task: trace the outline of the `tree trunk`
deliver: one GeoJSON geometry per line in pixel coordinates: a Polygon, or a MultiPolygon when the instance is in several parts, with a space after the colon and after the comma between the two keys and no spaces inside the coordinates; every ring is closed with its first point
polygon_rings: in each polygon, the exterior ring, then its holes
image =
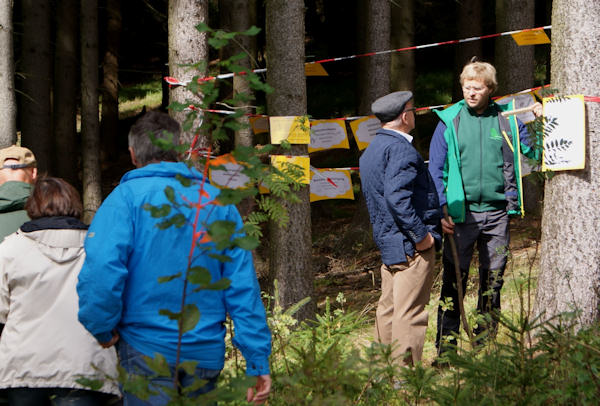
{"type": "Polygon", "coordinates": [[[84,211],[83,222],[90,223],[102,200],[101,190],[100,149],[99,139],[98,68],[98,5],[97,0],[87,0],[81,2],[81,121],[83,168],[83,201],[84,211]]]}
{"type": "MultiPolygon", "coordinates": [[[[219,9],[222,28],[228,31],[242,32],[257,24],[257,7],[256,0],[221,0],[219,9]]],[[[257,46],[256,36],[237,36],[235,42],[230,42],[223,50],[223,60],[241,53],[245,54],[244,58],[235,63],[251,71],[256,60],[257,46]]],[[[249,147],[254,145],[252,129],[250,125],[249,114],[254,113],[253,109],[247,105],[253,102],[246,102],[244,107],[240,105],[236,106],[244,111],[245,115],[240,117],[238,121],[244,127],[234,132],[235,146],[244,146],[249,147]]],[[[245,94],[253,98],[254,95],[246,76],[233,76],[233,94],[245,94]]],[[[249,197],[242,200],[237,206],[242,216],[248,215],[255,207],[255,201],[253,197],[249,197]]],[[[229,81],[225,86],[228,98],[232,95],[227,91],[231,89],[229,81]]]]}
{"type": "Polygon", "coordinates": [[[20,121],[21,121],[22,144],[32,150],[36,157],[38,169],[42,172],[51,170],[51,126],[50,121],[51,103],[50,99],[51,89],[52,67],[50,53],[50,25],[51,19],[49,0],[23,0],[22,4],[23,20],[22,65],[23,78],[22,85],[23,95],[21,99],[20,121]]]}
{"type": "MultiPolygon", "coordinates": [[[[267,97],[268,115],[273,116],[298,116],[307,114],[307,101],[306,82],[304,68],[305,56],[304,39],[304,0],[266,0],[266,11],[267,83],[275,89],[267,97]]],[[[290,220],[286,229],[275,223],[270,224],[271,255],[270,260],[270,279],[277,279],[279,284],[279,299],[282,306],[288,307],[307,297],[314,297],[311,243],[311,219],[308,187],[303,187],[297,194],[301,202],[294,204],[283,202],[289,212],[290,220]]],[[[315,305],[314,300],[299,310],[297,317],[301,320],[314,317],[315,305]]],[[[307,145],[294,145],[288,153],[292,155],[307,155],[307,145]]]]}
{"type": "Polygon", "coordinates": [[[102,106],[101,135],[103,156],[112,161],[116,160],[119,152],[117,145],[119,115],[118,106],[118,59],[121,28],[121,13],[119,0],[107,0],[106,7],[107,18],[106,25],[107,30],[106,35],[107,43],[103,63],[102,106]]]}
{"type": "MultiPolygon", "coordinates": [[[[498,88],[495,95],[504,95],[513,93],[533,87],[535,69],[534,46],[518,46],[512,37],[504,36],[496,39],[495,46],[495,66],[497,70],[498,88]]],[[[496,28],[498,32],[502,32],[525,28],[533,28],[535,23],[535,0],[496,0],[496,28]]],[[[524,203],[526,213],[540,214],[540,202],[543,197],[543,183],[529,178],[523,179],[524,203]]]]}
{"type": "MultiPolygon", "coordinates": [[[[208,0],[169,0],[168,13],[168,37],[169,59],[169,76],[174,77],[183,82],[191,79],[195,76],[205,77],[206,70],[197,70],[185,65],[207,62],[208,58],[208,52],[207,37],[205,33],[201,33],[194,27],[201,22],[208,23],[208,10],[209,4],[208,0]]],[[[182,86],[170,89],[170,102],[176,102],[185,103],[187,99],[199,102],[198,97],[182,86]]],[[[193,130],[186,134],[182,134],[184,142],[190,143],[202,121],[199,119],[195,122],[193,130]]],[[[170,115],[180,123],[184,122],[188,112],[176,112],[171,110],[170,115]]],[[[196,146],[201,147],[208,147],[208,139],[200,137],[196,146]]]]}
{"type": "MultiPolygon", "coordinates": [[[[533,87],[535,67],[534,52],[534,46],[518,46],[511,36],[504,36],[496,39],[495,48],[495,66],[497,70],[498,88],[496,95],[504,95],[533,87]]],[[[501,32],[525,28],[533,28],[535,21],[535,0],[496,0],[496,31],[501,32]]]]}
{"type": "MultiPolygon", "coordinates": [[[[600,280],[600,189],[600,104],[596,102],[586,102],[586,168],[582,170],[557,172],[554,177],[546,182],[542,228],[542,242],[541,273],[538,281],[536,312],[546,320],[557,314],[576,310],[580,312],[576,319],[579,326],[588,325],[598,319],[600,280]]],[[[590,2],[586,0],[554,0],[552,19],[552,85],[563,95],[580,94],[595,96],[600,95],[600,72],[597,68],[600,63],[600,44],[597,40],[600,28],[600,2],[590,2]]]]}
{"type": "Polygon", "coordinates": [[[55,64],[54,75],[53,106],[53,121],[55,145],[54,152],[54,158],[56,174],[73,185],[80,185],[78,160],[81,155],[77,146],[76,118],[78,79],[77,39],[78,35],[78,0],[62,0],[57,3],[57,21],[61,21],[56,28],[55,64]]]}
{"type": "MultiPolygon", "coordinates": [[[[464,0],[456,2],[457,39],[461,39],[482,35],[482,2],[479,0],[464,0]]],[[[453,86],[453,101],[457,101],[463,99],[462,90],[458,79],[463,68],[470,60],[474,56],[482,59],[482,41],[473,41],[471,42],[457,44],[455,54],[455,66],[453,86]]]]}
{"type": "MultiPolygon", "coordinates": [[[[388,50],[391,46],[391,8],[389,0],[383,0],[367,1],[363,0],[358,3],[360,8],[358,14],[362,22],[360,26],[361,38],[361,52],[388,50]]],[[[376,99],[390,92],[390,80],[391,58],[389,53],[384,55],[372,56],[361,58],[359,68],[359,115],[371,115],[371,105],[376,99]]],[[[336,245],[336,250],[345,252],[359,246],[359,253],[375,248],[367,207],[362,194],[357,197],[356,210],[350,225],[336,245]]],[[[358,162],[358,154],[355,161],[358,162]]]]}
{"type": "MultiPolygon", "coordinates": [[[[551,84],[551,47],[546,53],[547,54],[546,71],[545,79],[544,84],[551,84]]],[[[545,9],[546,19],[543,25],[549,24],[552,19],[552,0],[545,0],[545,9]]],[[[549,31],[551,39],[551,30],[550,33],[549,31]]]]}
{"type": "MultiPolygon", "coordinates": [[[[221,0],[220,4],[221,22],[222,27],[228,31],[241,32],[249,29],[252,25],[256,25],[256,0],[221,0]]],[[[246,54],[245,58],[237,61],[237,64],[251,70],[252,66],[251,60],[255,60],[256,54],[256,37],[238,36],[235,42],[230,42],[225,48],[223,54],[224,58],[228,58],[237,54],[242,53],[246,54]]],[[[235,132],[235,145],[253,146],[252,130],[249,124],[249,116],[245,115],[238,120],[246,127],[235,132]]],[[[233,81],[233,94],[246,94],[252,97],[253,93],[245,76],[234,76],[233,81]]],[[[252,109],[248,107],[243,110],[247,114],[253,113],[252,109]]]]}
{"type": "Polygon", "coordinates": [[[0,149],[14,144],[16,140],[16,101],[14,89],[14,70],[15,72],[13,53],[13,34],[12,1],[2,1],[0,4],[0,49],[4,50],[2,59],[0,57],[0,149]]]}
{"type": "MultiPolygon", "coordinates": [[[[358,114],[365,115],[371,114],[371,105],[374,100],[390,92],[390,54],[381,55],[371,56],[360,59],[359,84],[359,109],[358,114]]],[[[391,36],[391,12],[389,0],[370,0],[363,4],[364,16],[364,39],[362,52],[372,52],[376,51],[389,50],[391,46],[390,38],[391,36]]]]}
{"type": "MultiPolygon", "coordinates": [[[[397,0],[391,4],[391,47],[394,49],[403,48],[415,45],[414,42],[414,0],[397,0]]],[[[391,56],[391,88],[393,91],[406,90],[414,91],[415,67],[415,63],[414,50],[394,53],[391,56]]]]}

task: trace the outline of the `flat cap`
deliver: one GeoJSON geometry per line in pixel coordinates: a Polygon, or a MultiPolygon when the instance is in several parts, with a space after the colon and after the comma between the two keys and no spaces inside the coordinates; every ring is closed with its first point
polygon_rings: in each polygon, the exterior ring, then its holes
{"type": "Polygon", "coordinates": [[[29,167],[36,167],[36,160],[34,154],[27,148],[14,145],[0,150],[0,163],[2,166],[2,168],[10,168],[15,169],[29,167]],[[16,160],[15,164],[5,165],[5,161],[9,159],[16,160]]]}
{"type": "Polygon", "coordinates": [[[403,111],[407,102],[412,99],[413,95],[411,91],[397,91],[382,97],[374,101],[371,106],[372,113],[383,123],[386,123],[395,120],[403,111]]]}

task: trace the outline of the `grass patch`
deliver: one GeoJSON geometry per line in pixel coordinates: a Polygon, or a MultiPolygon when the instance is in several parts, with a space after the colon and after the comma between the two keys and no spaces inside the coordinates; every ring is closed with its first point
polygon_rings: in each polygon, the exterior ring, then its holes
{"type": "Polygon", "coordinates": [[[147,109],[156,108],[161,105],[162,99],[162,87],[161,80],[153,80],[153,81],[125,86],[119,90],[119,113],[121,117],[127,117],[138,113],[145,105],[147,109]]]}

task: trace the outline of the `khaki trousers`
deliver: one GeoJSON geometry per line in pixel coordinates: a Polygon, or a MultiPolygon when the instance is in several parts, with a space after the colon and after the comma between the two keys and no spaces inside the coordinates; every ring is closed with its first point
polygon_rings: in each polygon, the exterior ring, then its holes
{"type": "Polygon", "coordinates": [[[379,343],[393,345],[393,356],[396,362],[402,365],[413,365],[421,360],[428,321],[428,315],[425,308],[429,301],[433,278],[433,271],[435,260],[435,250],[433,247],[426,251],[415,253],[414,257],[408,257],[408,262],[387,266],[389,265],[381,265],[382,291],[376,312],[375,338],[379,343]]]}

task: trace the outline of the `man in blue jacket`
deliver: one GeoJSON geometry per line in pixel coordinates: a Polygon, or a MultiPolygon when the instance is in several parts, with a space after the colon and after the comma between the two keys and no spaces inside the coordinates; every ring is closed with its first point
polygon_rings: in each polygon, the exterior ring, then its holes
{"type": "MultiPolygon", "coordinates": [[[[177,374],[180,387],[190,386],[196,377],[208,382],[193,395],[211,391],[224,364],[226,314],[230,316],[235,326],[234,344],[240,349],[246,361],[247,375],[257,376],[257,385],[248,391],[248,400],[260,404],[267,399],[271,384],[268,359],[271,347],[270,335],[250,252],[239,248],[218,249],[206,239],[194,234],[193,223],[208,225],[216,221],[232,222],[238,231],[242,226],[240,215],[233,205],[223,206],[216,201],[218,190],[207,183],[200,173],[178,161],[174,150],[164,150],[151,141],[151,135],[178,143],[180,130],[179,124],[163,112],[148,112],[130,130],[129,143],[132,161],[137,168],[125,174],[120,183],[101,205],[90,227],[85,243],[86,259],[80,274],[77,289],[80,298],[79,320],[105,348],[116,343],[122,367],[129,373],[151,376],[155,374],[146,364],[143,357],[161,354],[166,358],[172,374],[177,374]],[[189,267],[208,270],[212,283],[226,277],[231,283],[226,290],[197,290],[197,285],[185,283],[183,275],[189,267]],[[181,337],[178,322],[164,313],[180,313],[184,288],[186,305],[194,304],[200,312],[199,322],[186,327],[181,337]],[[176,225],[161,230],[157,227],[166,217],[154,218],[146,208],[150,207],[170,207],[173,214],[181,214],[176,225]],[[174,372],[176,361],[197,361],[195,373],[190,375],[181,369],[174,372]],[[198,241],[194,253],[190,252],[193,239],[198,241]],[[199,216],[195,208],[200,197],[201,201],[199,216]],[[223,262],[222,256],[227,256],[231,259],[223,262]]],[[[165,405],[169,399],[159,387],[173,385],[173,377],[152,378],[152,387],[160,393],[147,401],[153,405],[165,405]]],[[[146,404],[127,391],[124,395],[125,405],[146,404]]]]}
{"type": "MultiPolygon", "coordinates": [[[[500,310],[500,291],[503,284],[503,275],[506,264],[509,239],[509,215],[522,214],[522,194],[519,162],[521,152],[530,157],[535,155],[526,127],[514,115],[503,118],[502,111],[513,109],[513,104],[499,105],[492,101],[490,97],[497,87],[496,70],[491,64],[475,61],[465,66],[459,78],[465,99],[442,111],[435,111],[441,119],[430,142],[429,169],[436,185],[441,206],[446,206],[449,214],[449,219],[442,219],[442,227],[445,234],[453,234],[456,242],[464,292],[473,251],[476,244],[479,255],[479,296],[477,311],[483,316],[474,332],[480,341],[485,331],[494,336],[497,326],[497,317],[500,310]]],[[[439,306],[436,345],[441,353],[450,348],[444,342],[456,343],[454,336],[459,333],[460,321],[456,273],[449,244],[445,243],[443,255],[443,281],[440,301],[445,302],[451,297],[453,306],[450,310],[439,306]]],[[[533,113],[540,116],[542,107],[538,102],[533,113]]]]}
{"type": "Polygon", "coordinates": [[[433,277],[436,244],[442,244],[439,230],[440,210],[436,190],[422,157],[412,145],[412,137],[408,134],[415,127],[415,111],[411,91],[402,91],[389,94],[376,100],[372,105],[372,111],[383,125],[360,159],[361,184],[373,229],[374,239],[380,250],[383,264],[381,268],[382,290],[376,313],[375,337],[378,342],[393,346],[393,356],[399,365],[413,365],[421,360],[428,318],[425,308],[429,300],[433,277]]]}

